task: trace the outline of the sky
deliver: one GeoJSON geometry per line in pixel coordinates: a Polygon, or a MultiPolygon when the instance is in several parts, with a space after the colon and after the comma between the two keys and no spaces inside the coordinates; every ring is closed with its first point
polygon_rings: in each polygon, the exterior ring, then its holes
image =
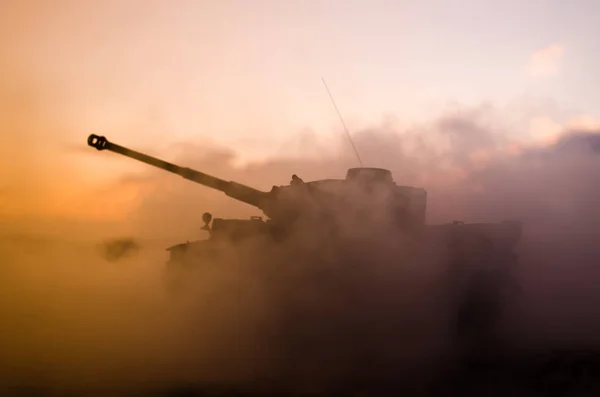
{"type": "Polygon", "coordinates": [[[144,166],[94,153],[84,145],[89,133],[104,135],[114,142],[171,160],[186,142],[205,149],[218,147],[236,151],[236,161],[259,161],[275,156],[317,156],[307,141],[333,147],[347,139],[320,78],[324,77],[351,132],[382,125],[393,125],[399,129],[426,124],[439,115],[459,109],[485,108],[506,126],[506,137],[524,144],[544,144],[570,125],[594,126],[598,124],[600,95],[594,83],[600,60],[595,40],[600,33],[596,18],[600,5],[590,0],[565,2],[545,0],[522,1],[313,1],[67,1],[3,2],[0,16],[3,74],[0,94],[2,131],[0,198],[3,216],[109,217],[111,205],[121,217],[120,203],[128,203],[137,192],[122,191],[98,204],[97,190],[101,183],[144,166]]]}
{"type": "MultiPolygon", "coordinates": [[[[27,384],[32,373],[64,382],[79,383],[176,377],[195,369],[189,348],[200,341],[231,364],[227,349],[245,327],[239,322],[265,306],[256,302],[254,283],[217,265],[201,275],[199,294],[223,293],[217,301],[201,299],[199,315],[161,305],[162,273],[168,244],[206,237],[200,229],[204,210],[218,217],[244,217],[261,213],[210,190],[123,157],[87,147],[88,134],[105,135],[110,141],[189,167],[263,189],[288,183],[293,173],[307,180],[341,177],[357,163],[342,126],[320,78],[325,78],[365,164],[391,169],[397,183],[428,189],[428,224],[454,220],[495,222],[513,218],[524,222],[524,238],[519,248],[520,276],[527,294],[534,339],[594,339],[600,334],[597,310],[588,303],[598,301],[600,216],[599,203],[600,93],[597,82],[600,2],[589,0],[556,1],[396,0],[297,1],[7,0],[0,2],[0,271],[0,289],[8,295],[0,303],[0,316],[12,327],[0,337],[0,350],[14,373],[22,373],[27,384]],[[96,243],[123,237],[133,237],[145,249],[130,262],[106,263],[96,243]],[[250,294],[238,308],[232,289],[250,294]],[[51,243],[38,235],[60,235],[51,243]],[[572,132],[582,133],[568,144],[572,132]]],[[[412,268],[400,277],[406,291],[422,296],[435,296],[432,287],[419,284],[421,275],[412,268]]],[[[288,291],[305,292],[295,284],[288,291]]]]}

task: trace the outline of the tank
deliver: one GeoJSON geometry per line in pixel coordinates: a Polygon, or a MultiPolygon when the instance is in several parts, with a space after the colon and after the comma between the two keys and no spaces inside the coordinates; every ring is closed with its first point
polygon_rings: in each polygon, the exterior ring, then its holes
{"type": "MultiPolygon", "coordinates": [[[[223,192],[226,196],[253,207],[262,213],[248,219],[213,218],[212,214],[204,213],[203,220],[208,237],[201,240],[184,242],[167,248],[169,257],[166,269],[167,285],[170,290],[180,290],[189,279],[188,272],[201,272],[205,266],[212,266],[226,257],[251,258],[284,266],[286,262],[312,263],[314,258],[327,263],[328,269],[338,269],[327,276],[319,275],[304,284],[294,284],[295,289],[312,288],[310,282],[330,283],[324,289],[332,290],[337,275],[347,278],[350,271],[355,272],[355,281],[368,283],[368,267],[383,258],[406,268],[406,264],[447,270],[454,277],[448,277],[448,291],[456,297],[461,295],[459,286],[464,278],[482,268],[502,269],[507,275],[517,261],[515,252],[522,233],[522,222],[512,220],[486,223],[467,223],[456,221],[446,224],[426,225],[427,193],[423,188],[397,184],[390,170],[371,167],[349,168],[343,178],[306,181],[294,174],[288,184],[264,191],[155,158],[110,142],[106,137],[92,134],[88,139],[88,145],[98,150],[108,150],[175,174],[200,185],[223,192]],[[362,263],[362,270],[358,270],[349,263],[362,263]]],[[[460,302],[462,297],[448,300],[460,302]]]]}
{"type": "Polygon", "coordinates": [[[255,216],[248,219],[235,219],[213,218],[212,214],[205,213],[203,219],[205,223],[202,229],[208,232],[208,239],[182,243],[168,248],[171,263],[185,262],[186,252],[192,252],[194,246],[204,247],[206,243],[230,242],[237,244],[248,239],[259,238],[276,244],[289,241],[291,237],[298,239],[301,234],[326,231],[329,240],[344,238],[368,238],[373,235],[380,236],[384,233],[398,233],[424,241],[442,238],[453,252],[474,250],[468,245],[481,244],[512,252],[521,237],[522,223],[517,221],[468,224],[457,221],[448,224],[426,225],[427,193],[423,188],[399,185],[394,180],[390,170],[380,168],[364,167],[348,169],[345,178],[320,180],[306,182],[294,174],[288,185],[274,186],[268,191],[263,191],[232,181],[227,181],[199,171],[177,165],[146,155],[111,142],[104,137],[92,134],[88,139],[88,145],[98,150],[108,150],[175,174],[200,185],[220,191],[231,198],[249,205],[262,212],[262,216],[255,216]],[[358,229],[367,230],[362,235],[358,229]]]}

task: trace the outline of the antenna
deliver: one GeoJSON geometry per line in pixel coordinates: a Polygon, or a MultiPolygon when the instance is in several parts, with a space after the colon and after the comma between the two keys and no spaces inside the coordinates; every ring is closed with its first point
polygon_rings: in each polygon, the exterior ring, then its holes
{"type": "Polygon", "coordinates": [[[333,105],[336,111],[345,130],[356,156],[361,167],[363,166],[363,164],[358,152],[355,146],[350,133],[346,125],[336,104],[326,83],[324,78],[322,76],[322,81],[330,98],[333,105]]]}

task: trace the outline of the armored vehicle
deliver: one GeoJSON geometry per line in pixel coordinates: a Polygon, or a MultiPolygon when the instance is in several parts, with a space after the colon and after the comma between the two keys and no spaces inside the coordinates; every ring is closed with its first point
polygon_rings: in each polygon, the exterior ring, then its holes
{"type": "MultiPolygon", "coordinates": [[[[105,137],[91,134],[88,139],[88,145],[99,150],[108,150],[176,174],[193,182],[222,192],[226,195],[261,210],[263,215],[244,219],[215,218],[208,212],[203,217],[208,239],[182,243],[168,248],[170,258],[167,267],[169,285],[173,287],[188,280],[187,272],[201,272],[204,267],[232,260],[250,263],[257,266],[264,262],[289,272],[291,268],[313,268],[309,276],[299,277],[278,292],[277,301],[291,301],[290,290],[311,290],[319,283],[321,291],[343,295],[361,303],[353,307],[351,316],[332,320],[334,309],[319,318],[319,338],[324,338],[327,320],[332,330],[345,324],[344,329],[359,329],[353,321],[365,323],[373,311],[365,302],[372,300],[374,291],[379,294],[419,287],[409,282],[390,286],[391,280],[401,279],[395,269],[402,268],[406,275],[415,270],[448,268],[459,279],[483,266],[507,269],[516,260],[514,251],[521,236],[521,223],[516,221],[466,224],[462,222],[434,225],[426,225],[427,193],[423,188],[399,185],[394,181],[391,170],[363,167],[348,169],[344,179],[328,179],[304,182],[298,175],[292,175],[290,184],[263,191],[152,157],[108,141],[105,137]],[[387,272],[377,286],[365,287],[365,291],[357,291],[371,282],[375,267],[380,274],[387,272]]],[[[299,318],[307,318],[305,313],[289,320],[292,305],[286,305],[286,318],[281,324],[295,324],[289,334],[301,332],[299,318]]],[[[294,343],[287,341],[286,349],[293,345],[295,350],[286,355],[295,357],[298,366],[299,355],[309,352],[297,338],[294,343]]],[[[333,337],[325,345],[338,347],[343,343],[333,337]]],[[[381,298],[376,305],[379,309],[383,301],[392,302],[392,298],[381,298]]],[[[353,349],[367,345],[349,341],[353,349]]],[[[370,335],[380,343],[385,337],[370,335]]],[[[270,286],[284,285],[278,280],[270,286]]],[[[313,357],[309,362],[324,361],[313,357]]]]}
{"type": "Polygon", "coordinates": [[[344,238],[378,238],[400,234],[407,237],[424,241],[422,237],[440,237],[450,245],[454,254],[474,252],[474,244],[511,253],[521,236],[521,223],[514,221],[494,223],[467,224],[455,221],[449,224],[435,225],[426,225],[427,192],[422,188],[398,185],[394,181],[391,171],[386,169],[363,167],[349,169],[344,179],[331,179],[306,182],[296,175],[292,175],[289,185],[275,186],[269,191],[261,191],[245,185],[221,179],[189,168],[181,167],[110,142],[105,137],[92,134],[88,138],[88,145],[100,150],[109,150],[170,172],[204,186],[221,191],[230,197],[259,209],[267,219],[257,216],[246,219],[235,219],[213,218],[210,213],[204,213],[204,228],[210,236],[205,240],[183,243],[168,248],[171,263],[180,263],[192,260],[196,248],[206,253],[205,248],[217,242],[226,241],[238,244],[249,239],[259,238],[274,243],[284,243],[292,238],[298,239],[301,232],[313,234],[324,231],[329,240],[344,238]]]}

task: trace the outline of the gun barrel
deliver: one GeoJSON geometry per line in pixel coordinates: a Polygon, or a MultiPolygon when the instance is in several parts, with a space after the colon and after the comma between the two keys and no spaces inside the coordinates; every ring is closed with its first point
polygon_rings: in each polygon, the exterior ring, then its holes
{"type": "Polygon", "coordinates": [[[228,181],[185,167],[181,167],[176,165],[136,151],[132,150],[111,142],[103,136],[92,134],[88,137],[88,145],[99,150],[108,150],[153,166],[178,175],[184,178],[203,185],[223,192],[230,197],[262,209],[264,200],[268,193],[237,183],[228,181]]]}

